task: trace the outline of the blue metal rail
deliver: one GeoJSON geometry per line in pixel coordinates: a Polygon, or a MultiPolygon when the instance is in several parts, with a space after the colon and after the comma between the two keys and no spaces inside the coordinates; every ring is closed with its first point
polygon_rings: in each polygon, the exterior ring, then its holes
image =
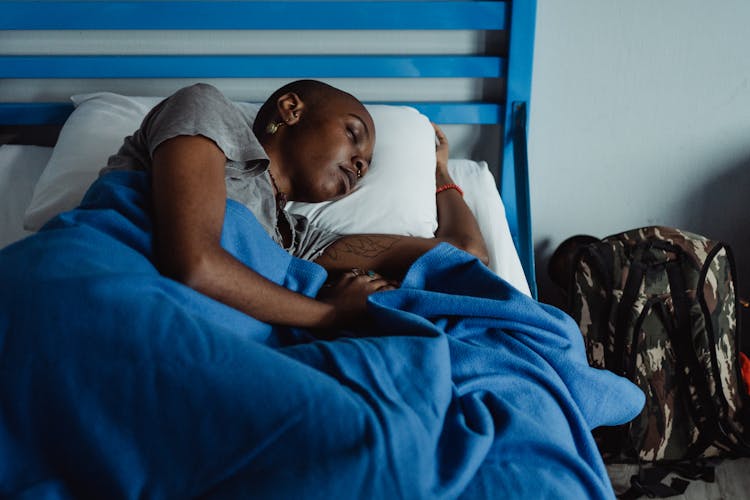
{"type": "Polygon", "coordinates": [[[207,2],[195,1],[124,1],[102,2],[70,1],[7,1],[2,3],[2,15],[0,19],[0,30],[38,30],[61,29],[93,30],[178,29],[230,29],[339,30],[343,29],[360,30],[392,29],[397,30],[501,30],[506,28],[506,2],[480,1],[476,2],[444,1],[431,2],[399,1],[392,2],[354,1],[284,2],[262,1],[258,2],[228,1],[207,2]]]}
{"type": "Polygon", "coordinates": [[[300,77],[323,78],[343,77],[394,78],[440,77],[495,78],[503,77],[505,65],[500,57],[472,56],[360,56],[344,55],[322,56],[266,55],[103,55],[18,56],[0,56],[0,78],[175,78],[196,77],[249,78],[260,77],[273,78],[300,77]]]}
{"type": "Polygon", "coordinates": [[[499,189],[504,203],[511,232],[533,296],[537,297],[530,200],[530,192],[526,138],[530,110],[534,44],[536,17],[536,0],[515,0],[513,6],[509,25],[510,37],[506,83],[507,88],[505,102],[503,166],[499,183],[499,189]],[[522,133],[522,140],[517,137],[522,133]],[[514,149],[514,134],[516,145],[514,149]]]}
{"type": "MultiPolygon", "coordinates": [[[[485,103],[469,103],[395,102],[384,103],[380,102],[377,104],[388,104],[410,106],[415,108],[435,122],[443,124],[498,124],[504,113],[503,106],[499,104],[485,103]]],[[[71,103],[49,102],[38,102],[34,103],[0,103],[0,124],[28,125],[63,124],[74,108],[71,103]]]]}

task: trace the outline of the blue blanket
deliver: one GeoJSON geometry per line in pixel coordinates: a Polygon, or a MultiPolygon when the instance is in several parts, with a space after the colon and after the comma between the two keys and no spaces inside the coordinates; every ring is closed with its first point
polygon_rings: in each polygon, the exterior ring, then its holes
{"type": "MultiPolygon", "coordinates": [[[[375,335],[321,342],[305,331],[269,326],[160,275],[152,265],[149,180],[144,173],[120,173],[105,175],[91,188],[80,208],[57,217],[39,233],[0,251],[0,496],[14,498],[388,498],[602,498],[614,495],[590,432],[593,427],[624,423],[639,413],[644,398],[635,386],[613,374],[588,368],[580,333],[565,314],[521,295],[468,254],[441,244],[414,263],[398,290],[378,293],[369,298],[375,335]]],[[[272,242],[249,211],[229,200],[221,243],[238,258],[273,281],[313,297],[326,278],[324,269],[291,257],[272,242]]]]}

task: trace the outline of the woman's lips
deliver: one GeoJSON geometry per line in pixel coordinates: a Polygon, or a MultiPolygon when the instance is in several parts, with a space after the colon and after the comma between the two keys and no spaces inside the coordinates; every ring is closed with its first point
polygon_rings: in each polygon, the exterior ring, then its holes
{"type": "Polygon", "coordinates": [[[353,171],[341,165],[340,168],[344,174],[343,177],[345,184],[345,192],[348,192],[354,189],[357,181],[356,173],[353,171]]]}

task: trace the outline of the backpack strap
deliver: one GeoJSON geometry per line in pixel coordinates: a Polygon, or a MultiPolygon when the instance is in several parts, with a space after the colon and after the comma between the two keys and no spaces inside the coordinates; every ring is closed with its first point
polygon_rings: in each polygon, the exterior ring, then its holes
{"type": "Polygon", "coordinates": [[[617,366],[611,366],[610,369],[619,375],[629,377],[628,367],[624,359],[625,348],[628,341],[633,342],[635,333],[631,331],[629,338],[625,338],[628,333],[628,326],[631,322],[631,315],[633,306],[638,296],[642,283],[645,270],[645,266],[641,261],[642,256],[645,249],[644,245],[638,245],[634,252],[629,265],[628,275],[617,310],[615,325],[615,343],[614,347],[613,358],[618,364],[617,366]]]}
{"type": "MultiPolygon", "coordinates": [[[[573,270],[570,274],[568,286],[568,299],[567,310],[573,312],[576,308],[577,280],[576,276],[582,262],[585,262],[595,279],[601,281],[601,289],[605,291],[604,302],[601,307],[597,307],[600,317],[596,319],[602,325],[606,325],[608,321],[608,315],[616,301],[612,292],[615,280],[614,271],[615,252],[613,248],[617,243],[605,239],[600,241],[581,246],[576,251],[573,258],[573,270]]],[[[622,449],[634,449],[629,438],[629,431],[630,423],[616,426],[602,426],[596,430],[599,437],[597,444],[603,456],[619,456],[622,449]]],[[[604,367],[613,372],[626,368],[615,363],[616,357],[612,354],[616,347],[612,343],[613,335],[605,335],[600,339],[604,344],[604,367]]]]}
{"type": "Polygon", "coordinates": [[[675,496],[683,494],[690,482],[679,478],[673,478],[668,486],[661,481],[668,475],[670,471],[661,467],[651,467],[649,468],[640,468],[638,474],[632,476],[630,482],[630,488],[617,498],[624,500],[634,500],[645,495],[651,498],[663,498],[675,496]]]}
{"type": "Polygon", "coordinates": [[[630,480],[631,486],[625,493],[618,495],[618,499],[633,500],[645,495],[651,498],[664,498],[683,494],[689,484],[690,480],[700,480],[711,483],[715,481],[715,467],[701,460],[692,460],[669,464],[639,468],[638,474],[633,475],[630,480]],[[669,485],[663,483],[663,479],[670,473],[675,473],[682,478],[672,478],[669,485]]]}
{"type": "MultiPolygon", "coordinates": [[[[611,356],[606,366],[609,370],[632,381],[634,375],[624,357],[626,345],[635,341],[635,332],[628,332],[628,326],[631,321],[630,315],[640,290],[644,274],[645,268],[641,261],[641,257],[643,253],[643,245],[639,245],[634,251],[633,255],[629,261],[628,276],[616,311],[614,330],[614,343],[611,356]]],[[[614,455],[619,455],[623,450],[627,453],[632,453],[634,457],[638,457],[638,450],[630,435],[631,422],[610,429],[604,444],[604,450],[614,455]]],[[[608,284],[610,309],[616,300],[611,291],[616,287],[612,279],[608,284]]]]}
{"type": "Polygon", "coordinates": [[[718,414],[709,393],[709,389],[700,376],[702,371],[697,355],[692,346],[690,311],[690,306],[686,292],[686,286],[680,261],[683,255],[682,248],[675,247],[673,251],[677,254],[677,259],[669,261],[665,264],[670,287],[674,311],[674,327],[667,329],[678,358],[681,362],[682,375],[679,379],[683,382],[685,394],[689,395],[697,405],[688,405],[693,419],[699,431],[699,440],[691,447],[695,456],[703,452],[715,438],[718,424],[718,414]],[[685,368],[687,368],[687,376],[685,376],[685,368]]]}

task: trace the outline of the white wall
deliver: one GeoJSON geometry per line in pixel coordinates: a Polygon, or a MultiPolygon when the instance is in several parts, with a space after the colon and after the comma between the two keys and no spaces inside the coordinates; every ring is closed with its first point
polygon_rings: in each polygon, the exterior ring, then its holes
{"type": "Polygon", "coordinates": [[[546,260],[557,245],[568,236],[580,233],[604,236],[634,227],[656,224],[674,226],[730,242],[736,251],[740,289],[745,296],[750,295],[750,121],[750,2],[743,0],[700,1],[696,0],[539,0],[537,23],[529,144],[530,150],[533,227],[542,298],[555,299],[546,276],[546,260]]]}

